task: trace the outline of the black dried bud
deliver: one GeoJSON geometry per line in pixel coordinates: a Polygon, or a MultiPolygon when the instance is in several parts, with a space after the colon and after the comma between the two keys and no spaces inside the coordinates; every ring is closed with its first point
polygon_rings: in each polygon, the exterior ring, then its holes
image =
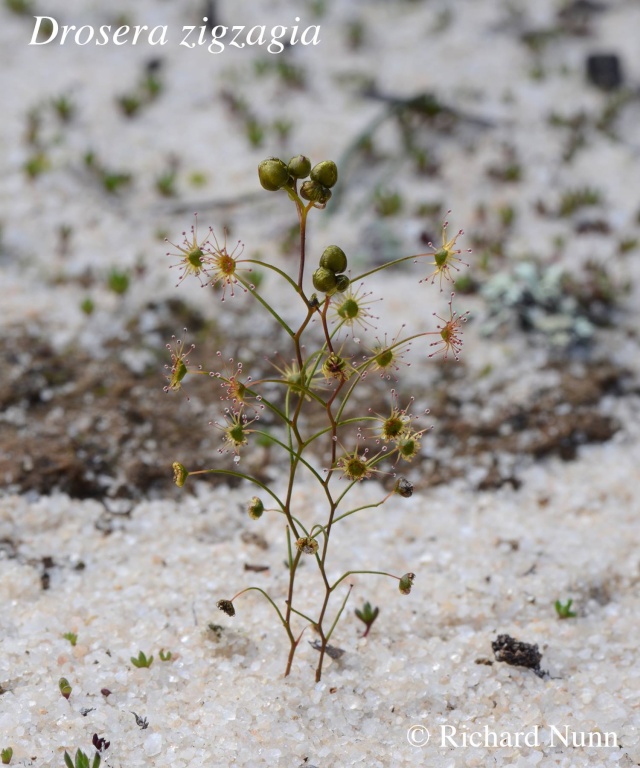
{"type": "Polygon", "coordinates": [[[218,600],[217,605],[218,609],[222,611],[229,616],[232,617],[235,615],[235,609],[232,602],[229,600],[218,600]]]}
{"type": "Polygon", "coordinates": [[[408,498],[412,496],[414,488],[413,484],[404,477],[400,477],[397,481],[394,490],[397,494],[404,498],[408,498]]]}

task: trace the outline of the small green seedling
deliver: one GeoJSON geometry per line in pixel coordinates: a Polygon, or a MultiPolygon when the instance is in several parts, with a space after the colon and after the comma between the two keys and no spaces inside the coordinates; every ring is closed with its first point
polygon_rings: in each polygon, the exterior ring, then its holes
{"type": "Polygon", "coordinates": [[[114,268],[109,273],[107,277],[107,283],[110,290],[118,295],[124,295],[130,287],[130,279],[128,273],[114,268]]]}
{"type": "Polygon", "coordinates": [[[402,210],[404,202],[401,194],[395,190],[388,190],[380,188],[375,191],[374,197],[375,209],[379,216],[384,217],[392,217],[398,215],[402,210]]]}
{"type": "Polygon", "coordinates": [[[152,664],[154,656],[152,655],[147,658],[143,651],[139,651],[138,658],[131,657],[131,661],[134,666],[138,668],[149,668],[152,664]]]}
{"type": "Polygon", "coordinates": [[[124,94],[118,97],[117,103],[124,115],[128,117],[133,117],[138,112],[142,105],[142,99],[135,93],[133,94],[124,94]]]}
{"type": "Polygon", "coordinates": [[[67,700],[69,700],[72,690],[72,688],[69,682],[65,677],[61,677],[58,684],[61,695],[67,700]]]}
{"type": "Polygon", "coordinates": [[[156,191],[161,195],[165,197],[172,197],[176,196],[177,192],[176,188],[177,174],[174,169],[170,169],[163,172],[156,178],[155,185],[156,191]]]}
{"type": "Polygon", "coordinates": [[[164,649],[161,649],[159,653],[159,658],[160,656],[161,661],[165,662],[171,660],[173,656],[171,651],[166,651],[166,653],[164,649]]]}
{"type": "Polygon", "coordinates": [[[96,155],[94,151],[88,150],[83,157],[84,165],[96,178],[107,192],[111,194],[115,194],[119,192],[121,188],[125,187],[131,184],[133,178],[131,173],[127,172],[110,169],[104,166],[96,155]]]}
{"type": "Polygon", "coordinates": [[[69,641],[72,646],[75,647],[77,642],[78,637],[76,633],[70,632],[68,632],[63,634],[63,638],[69,641]]]}
{"type": "Polygon", "coordinates": [[[158,98],[163,89],[163,84],[157,73],[152,69],[146,72],[144,76],[135,88],[130,92],[120,95],[116,100],[120,109],[125,116],[131,118],[135,116],[142,108],[158,98]]]}
{"type": "Polygon", "coordinates": [[[30,179],[35,179],[50,169],[50,161],[45,151],[39,150],[30,155],[30,156],[25,162],[23,166],[25,172],[30,179]]]}
{"type": "Polygon", "coordinates": [[[14,14],[24,16],[30,16],[33,12],[33,3],[29,0],[5,0],[5,7],[14,14]]]}
{"type": "Polygon", "coordinates": [[[113,171],[102,169],[100,176],[103,187],[109,194],[115,194],[123,187],[127,186],[131,183],[132,177],[130,173],[113,171]]]}
{"type": "Polygon", "coordinates": [[[0,752],[0,756],[2,764],[6,765],[10,764],[12,757],[13,753],[13,749],[10,747],[6,747],[0,752]]]}
{"type": "Polygon", "coordinates": [[[88,316],[92,314],[95,310],[95,303],[90,297],[86,297],[80,304],[80,308],[83,313],[88,316]]]}
{"type": "Polygon", "coordinates": [[[586,186],[567,190],[561,197],[558,209],[558,216],[563,217],[567,217],[572,215],[578,210],[584,207],[597,205],[602,202],[602,194],[597,189],[586,186]]]}
{"type": "Polygon", "coordinates": [[[75,758],[75,764],[74,762],[69,754],[65,750],[64,761],[67,768],[99,768],[101,761],[100,755],[96,753],[92,763],[90,762],[89,757],[78,748],[75,758]]]}
{"type": "Polygon", "coordinates": [[[76,110],[75,104],[69,96],[63,94],[51,100],[52,101],[52,105],[59,119],[64,123],[68,123],[72,120],[76,110]]]}
{"type": "Polygon", "coordinates": [[[200,171],[194,171],[189,175],[188,180],[190,185],[197,188],[202,187],[206,185],[208,180],[206,174],[200,171]]]}
{"type": "Polygon", "coordinates": [[[362,637],[367,637],[368,634],[379,613],[379,607],[372,608],[371,604],[367,600],[361,609],[355,609],[355,614],[365,625],[365,630],[362,637]]]}
{"type": "Polygon", "coordinates": [[[570,609],[574,600],[568,599],[566,603],[562,604],[559,599],[555,603],[555,609],[557,613],[559,619],[575,618],[578,614],[570,609]]]}

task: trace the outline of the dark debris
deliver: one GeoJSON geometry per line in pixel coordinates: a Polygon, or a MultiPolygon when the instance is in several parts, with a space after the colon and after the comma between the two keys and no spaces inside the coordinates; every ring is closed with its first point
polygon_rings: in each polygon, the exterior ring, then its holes
{"type": "Polygon", "coordinates": [[[497,635],[496,640],[492,642],[492,649],[495,655],[496,661],[506,663],[513,666],[518,666],[531,669],[541,678],[549,674],[540,669],[540,664],[542,657],[537,644],[531,644],[519,641],[507,634],[497,635]]]}

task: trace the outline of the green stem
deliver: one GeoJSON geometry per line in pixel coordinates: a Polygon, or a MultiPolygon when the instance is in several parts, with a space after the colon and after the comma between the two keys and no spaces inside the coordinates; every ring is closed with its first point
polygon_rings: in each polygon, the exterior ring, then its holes
{"type": "Polygon", "coordinates": [[[354,585],[350,585],[348,592],[344,599],[342,604],[326,636],[326,642],[328,642],[343,611],[345,607],[350,595],[354,585]]]}
{"type": "Polygon", "coordinates": [[[354,571],[349,571],[344,574],[335,582],[331,588],[331,592],[345,579],[351,575],[365,574],[378,575],[386,576],[400,581],[400,577],[390,573],[374,570],[352,570],[354,571]]]}
{"type": "MultiPolygon", "coordinates": [[[[258,383],[262,384],[267,383],[282,385],[286,386],[296,394],[314,399],[317,402],[324,407],[326,404],[324,400],[312,390],[301,384],[299,388],[297,384],[293,387],[286,379],[260,379],[258,383]]],[[[265,405],[267,405],[284,420],[288,422],[288,418],[270,406],[265,399],[265,405]]]]}
{"type": "Polygon", "coordinates": [[[277,273],[289,283],[295,290],[298,295],[299,293],[298,286],[285,272],[274,265],[267,262],[260,261],[256,259],[246,259],[242,262],[252,263],[260,266],[261,267],[265,267],[277,273]]]}
{"type": "Polygon", "coordinates": [[[295,335],[293,331],[283,319],[278,314],[261,296],[254,287],[240,276],[236,276],[236,278],[240,284],[258,300],[276,320],[281,327],[292,337],[295,335]]]}
{"type": "Polygon", "coordinates": [[[431,252],[403,257],[387,262],[351,279],[352,283],[362,280],[364,278],[395,265],[411,260],[415,260],[422,257],[434,255],[431,252]]]}
{"type": "Polygon", "coordinates": [[[310,625],[315,625],[315,621],[310,617],[302,612],[296,609],[291,606],[291,612],[303,618],[308,621],[310,625]]]}
{"type": "Polygon", "coordinates": [[[284,504],[276,494],[266,485],[260,481],[258,479],[240,472],[224,469],[206,469],[204,470],[195,470],[188,473],[189,476],[203,474],[217,474],[233,476],[246,480],[256,485],[262,489],[274,499],[280,507],[283,512],[284,510],[284,504]]]}
{"type": "MultiPolygon", "coordinates": [[[[302,458],[300,450],[292,454],[292,450],[284,443],[269,433],[264,432],[261,430],[252,430],[255,434],[262,435],[281,447],[288,453],[293,456],[294,460],[307,468],[316,478],[319,482],[323,483],[324,481],[320,474],[315,469],[306,459],[302,458]]],[[[302,444],[302,451],[306,445],[302,444]]]]}
{"type": "Polygon", "coordinates": [[[389,492],[383,499],[378,502],[365,505],[355,508],[346,512],[339,516],[334,519],[334,524],[343,519],[357,512],[362,511],[368,509],[374,509],[382,505],[393,495],[394,491],[389,492]]]}
{"type": "Polygon", "coordinates": [[[253,586],[243,589],[231,598],[231,602],[242,595],[250,591],[257,591],[265,597],[275,610],[291,640],[292,637],[292,633],[288,624],[285,620],[280,610],[270,596],[261,588],[253,586]]]}

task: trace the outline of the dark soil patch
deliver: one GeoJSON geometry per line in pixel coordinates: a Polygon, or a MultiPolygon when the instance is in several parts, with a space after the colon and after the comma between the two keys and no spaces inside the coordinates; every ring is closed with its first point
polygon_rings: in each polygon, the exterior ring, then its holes
{"type": "MultiPolygon", "coordinates": [[[[430,483],[446,482],[448,478],[462,474],[445,459],[458,456],[476,457],[476,463],[487,468],[485,476],[478,484],[479,491],[494,488],[508,483],[516,487],[520,484],[518,478],[499,469],[499,456],[528,456],[539,459],[549,456],[557,456],[566,461],[575,459],[582,444],[606,442],[621,428],[614,418],[601,412],[601,399],[607,395],[622,396],[629,388],[630,379],[627,372],[607,362],[582,363],[578,370],[567,371],[551,364],[559,373],[559,384],[540,388],[525,405],[509,403],[507,399],[488,417],[484,415],[484,404],[477,396],[466,400],[464,412],[471,415],[461,416],[461,402],[448,386],[441,389],[431,410],[436,426],[436,443],[444,453],[445,461],[439,459],[439,450],[433,450],[433,469],[430,475],[430,483]]],[[[492,399],[501,393],[495,391],[491,393],[492,399]]]]}
{"type": "MultiPolygon", "coordinates": [[[[49,493],[57,490],[78,498],[130,499],[179,493],[173,484],[172,461],[179,461],[191,470],[234,465],[230,456],[220,456],[221,432],[209,424],[220,417],[220,383],[206,376],[191,376],[187,388],[190,400],[181,392],[163,393],[166,349],[153,349],[133,330],[128,341],[114,344],[106,358],[98,360],[83,352],[56,353],[43,338],[26,338],[23,329],[7,333],[0,354],[0,478],[5,491],[49,493]],[[122,360],[123,351],[140,348],[156,355],[157,362],[140,373],[132,371],[122,360]]],[[[398,468],[406,472],[417,487],[436,484],[464,474],[474,465],[487,470],[477,487],[484,489],[519,483],[512,471],[501,470],[498,458],[504,454],[540,458],[554,454],[571,461],[583,443],[607,441],[620,426],[600,410],[601,399],[608,393],[625,394],[626,373],[610,364],[584,364],[580,373],[562,372],[559,385],[539,392],[527,405],[505,403],[487,419],[480,399],[466,399],[463,418],[460,400],[455,395],[456,387],[444,380],[431,391],[434,431],[424,438],[430,455],[398,468]]],[[[258,457],[243,459],[244,470],[261,474],[272,458],[268,448],[261,448],[258,457]]],[[[457,365],[455,377],[464,377],[464,366],[457,365]]],[[[366,402],[376,412],[375,398],[366,402]]],[[[220,482],[220,476],[209,475],[211,482],[220,482]]]]}

